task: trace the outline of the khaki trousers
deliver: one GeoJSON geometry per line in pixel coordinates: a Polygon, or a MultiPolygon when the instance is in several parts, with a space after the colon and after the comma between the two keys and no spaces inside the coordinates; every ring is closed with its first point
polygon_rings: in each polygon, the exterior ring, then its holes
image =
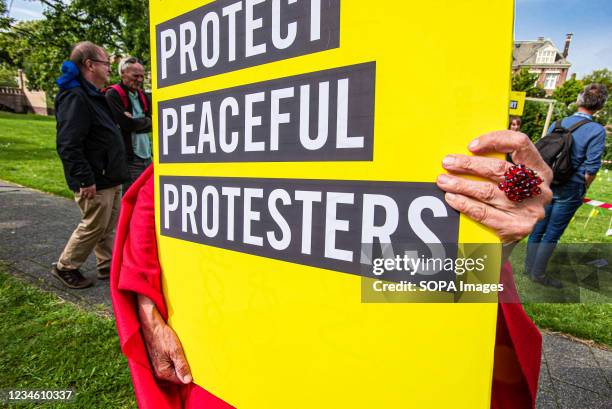
{"type": "Polygon", "coordinates": [[[79,268],[86,260],[93,250],[95,250],[98,270],[110,268],[114,236],[114,230],[118,219],[121,197],[121,185],[97,191],[94,199],[86,199],[81,197],[80,193],[75,193],[75,200],[81,211],[82,219],[68,241],[58,261],[58,268],[64,270],[79,268]]]}

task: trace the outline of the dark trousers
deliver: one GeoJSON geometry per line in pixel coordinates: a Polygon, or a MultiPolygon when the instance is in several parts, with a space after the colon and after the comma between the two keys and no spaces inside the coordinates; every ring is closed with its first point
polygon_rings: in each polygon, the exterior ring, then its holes
{"type": "Polygon", "coordinates": [[[533,277],[541,277],[545,275],[548,262],[555,248],[557,243],[579,207],[581,206],[586,190],[585,184],[573,182],[565,183],[567,184],[552,188],[553,192],[553,198],[551,203],[545,209],[545,218],[536,225],[528,240],[527,255],[525,262],[525,271],[533,277]]]}
{"type": "Polygon", "coordinates": [[[122,194],[125,195],[129,188],[152,162],[151,158],[143,159],[137,156],[134,156],[134,159],[128,162],[129,180],[123,184],[122,194]]]}

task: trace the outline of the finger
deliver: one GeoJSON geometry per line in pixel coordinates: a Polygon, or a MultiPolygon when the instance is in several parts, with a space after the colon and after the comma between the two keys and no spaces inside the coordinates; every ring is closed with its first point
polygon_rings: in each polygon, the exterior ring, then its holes
{"type": "Polygon", "coordinates": [[[182,383],[187,384],[192,382],[192,377],[189,365],[186,359],[183,351],[181,346],[176,347],[171,354],[171,358],[173,362],[175,372],[177,377],[182,383]]]}
{"type": "Polygon", "coordinates": [[[173,362],[167,357],[166,357],[154,363],[154,367],[155,375],[159,380],[171,382],[176,384],[180,384],[182,383],[177,376],[174,367],[173,362]]]}
{"type": "Polygon", "coordinates": [[[478,156],[456,155],[448,155],[443,160],[442,164],[445,169],[454,173],[468,174],[478,176],[492,180],[496,182],[501,182],[504,178],[504,173],[513,165],[508,162],[497,159],[478,156]]]}
{"type": "Polygon", "coordinates": [[[456,193],[471,197],[481,202],[489,204],[497,208],[506,208],[512,205],[511,203],[497,185],[489,182],[484,182],[469,180],[464,178],[443,174],[437,178],[437,185],[446,192],[451,193],[456,193]]]}
{"type": "Polygon", "coordinates": [[[496,131],[485,134],[473,140],[468,147],[470,151],[476,154],[499,153],[512,153],[513,160],[517,163],[522,163],[538,172],[540,176],[549,181],[551,180],[552,172],[539,153],[537,149],[528,136],[523,133],[507,130],[496,131]]]}
{"type": "Polygon", "coordinates": [[[492,207],[461,194],[447,193],[444,198],[450,206],[474,220],[493,230],[503,243],[513,242],[523,238],[530,233],[534,225],[524,220],[517,220],[514,216],[505,213],[492,207]]]}

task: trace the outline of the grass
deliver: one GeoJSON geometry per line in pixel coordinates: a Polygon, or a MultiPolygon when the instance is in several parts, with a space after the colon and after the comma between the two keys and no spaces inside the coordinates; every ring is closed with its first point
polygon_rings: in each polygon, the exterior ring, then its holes
{"type": "Polygon", "coordinates": [[[53,117],[49,117],[34,115],[28,115],[0,112],[0,178],[9,181],[65,197],[72,198],[73,194],[68,188],[64,178],[62,165],[55,149],[55,121],[53,117]]]}
{"type": "MultiPolygon", "coordinates": [[[[0,352],[0,388],[23,389],[61,389],[72,388],[75,392],[75,400],[67,403],[47,403],[43,407],[66,408],[136,408],[127,362],[121,353],[113,319],[81,309],[56,297],[27,285],[3,272],[0,266],[0,352]]],[[[26,404],[18,407],[37,408],[43,404],[26,404]]]]}
{"type": "MultiPolygon", "coordinates": [[[[612,243],[612,236],[606,236],[607,228],[611,228],[610,223],[612,216],[612,210],[602,209],[587,205],[583,205],[576,213],[574,219],[569,225],[561,239],[561,243],[612,243]],[[595,210],[595,216],[590,218],[587,223],[588,216],[595,210]]],[[[586,194],[587,198],[605,202],[612,203],[612,171],[607,173],[602,169],[586,194]]]]}
{"type": "MultiPolygon", "coordinates": [[[[53,118],[30,115],[19,115],[0,112],[0,178],[52,193],[71,198],[72,194],[66,186],[60,161],[55,151],[55,123],[53,118]]],[[[610,319],[612,312],[612,304],[599,302],[588,304],[525,304],[525,310],[539,326],[612,345],[610,319]]],[[[562,238],[562,243],[612,243],[612,238],[605,235],[612,216],[612,210],[596,210],[596,216],[588,219],[594,207],[583,205],[579,210],[562,238]]],[[[587,193],[587,197],[605,202],[612,203],[612,172],[607,174],[602,171],[587,193]]],[[[520,274],[520,267],[517,266],[517,283],[520,287],[526,280],[520,274]]]]}
{"type": "MultiPolygon", "coordinates": [[[[593,340],[612,348],[612,306],[609,295],[606,297],[583,288],[572,287],[564,280],[567,288],[562,293],[566,295],[576,291],[580,291],[580,303],[528,303],[524,304],[525,311],[539,327],[569,334],[581,338],[593,340]]],[[[590,250],[592,255],[591,259],[602,257],[612,264],[610,253],[612,246],[612,236],[606,236],[612,216],[612,211],[583,205],[577,212],[561,239],[561,243],[551,261],[551,265],[563,265],[566,250],[590,250]],[[588,244],[606,243],[606,245],[591,249],[588,244]],[[594,255],[596,250],[609,252],[606,254],[594,255]],[[595,208],[595,217],[588,218],[595,208]],[[581,248],[571,245],[582,243],[581,248]]],[[[601,171],[587,193],[586,197],[612,204],[612,172],[601,171]]],[[[537,298],[542,299],[542,292],[547,290],[546,299],[553,299],[560,295],[553,290],[548,290],[530,282],[522,272],[522,263],[513,263],[515,270],[515,277],[518,287],[523,299],[528,298],[535,287],[541,287],[536,289],[540,294],[537,298]]],[[[578,266],[573,273],[581,278],[578,266]]],[[[611,278],[608,267],[604,277],[611,278]]],[[[524,251],[524,247],[517,247],[516,252],[524,251]]],[[[513,254],[513,259],[518,255],[513,254]]],[[[523,259],[519,255],[517,259],[523,259]]]]}
{"type": "Polygon", "coordinates": [[[610,304],[524,304],[525,310],[538,327],[573,335],[579,338],[592,340],[598,343],[612,347],[612,318],[610,304]]]}

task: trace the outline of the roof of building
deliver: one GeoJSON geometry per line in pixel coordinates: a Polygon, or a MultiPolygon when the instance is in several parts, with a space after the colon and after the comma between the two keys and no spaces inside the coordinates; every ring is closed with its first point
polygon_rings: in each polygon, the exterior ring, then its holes
{"type": "Polygon", "coordinates": [[[562,54],[550,39],[542,39],[527,41],[515,41],[513,49],[513,67],[525,65],[545,65],[549,66],[552,64],[536,64],[537,51],[543,47],[549,45],[553,47],[556,52],[556,55],[554,65],[561,65],[570,66],[571,64],[562,54]]]}

